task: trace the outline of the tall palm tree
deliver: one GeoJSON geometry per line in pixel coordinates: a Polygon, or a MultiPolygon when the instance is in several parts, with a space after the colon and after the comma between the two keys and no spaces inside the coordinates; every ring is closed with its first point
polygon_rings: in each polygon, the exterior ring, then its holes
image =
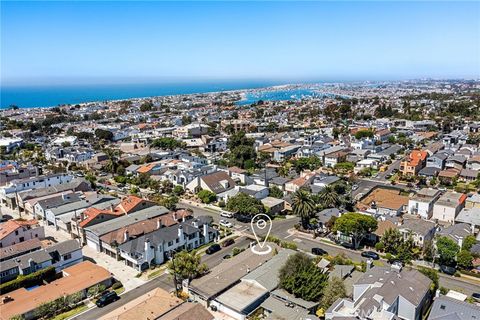
{"type": "Polygon", "coordinates": [[[120,156],[120,151],[115,149],[107,148],[103,150],[108,159],[105,168],[108,172],[113,173],[111,174],[115,173],[118,166],[118,160],[120,156]]]}
{"type": "Polygon", "coordinates": [[[340,203],[340,200],[338,195],[332,186],[326,185],[318,194],[318,199],[320,200],[320,204],[327,208],[331,208],[334,207],[340,203]]]}
{"type": "Polygon", "coordinates": [[[309,220],[314,213],[315,209],[315,204],[311,197],[310,193],[305,190],[301,189],[293,193],[293,206],[292,204],[293,213],[301,218],[302,227],[307,230],[309,220]]]}

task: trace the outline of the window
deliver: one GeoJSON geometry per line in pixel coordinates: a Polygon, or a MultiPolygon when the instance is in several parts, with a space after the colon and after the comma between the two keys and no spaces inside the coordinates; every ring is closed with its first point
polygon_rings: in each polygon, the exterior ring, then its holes
{"type": "Polygon", "coordinates": [[[63,260],[68,260],[72,258],[72,257],[71,253],[69,253],[63,256],[63,260]]]}
{"type": "Polygon", "coordinates": [[[173,245],[173,241],[169,241],[168,244],[168,246],[172,246],[173,245]]]}
{"type": "Polygon", "coordinates": [[[19,234],[17,229],[15,232],[15,235],[18,235],[19,234]]]}

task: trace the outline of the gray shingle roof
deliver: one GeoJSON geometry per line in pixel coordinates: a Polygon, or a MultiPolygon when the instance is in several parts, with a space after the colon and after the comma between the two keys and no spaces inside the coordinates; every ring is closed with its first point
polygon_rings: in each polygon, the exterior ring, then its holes
{"type": "Polygon", "coordinates": [[[435,299],[430,313],[429,320],[453,320],[457,319],[462,320],[476,320],[480,319],[480,306],[479,306],[461,301],[445,296],[441,295],[435,299]]]}

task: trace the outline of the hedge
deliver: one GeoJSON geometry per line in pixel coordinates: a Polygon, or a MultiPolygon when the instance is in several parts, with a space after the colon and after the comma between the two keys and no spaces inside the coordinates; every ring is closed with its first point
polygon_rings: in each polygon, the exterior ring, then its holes
{"type": "Polygon", "coordinates": [[[29,287],[37,285],[42,285],[44,280],[49,282],[55,279],[56,274],[55,267],[48,267],[38,271],[25,276],[20,274],[16,279],[0,284],[0,294],[4,294],[23,287],[29,287]]]}

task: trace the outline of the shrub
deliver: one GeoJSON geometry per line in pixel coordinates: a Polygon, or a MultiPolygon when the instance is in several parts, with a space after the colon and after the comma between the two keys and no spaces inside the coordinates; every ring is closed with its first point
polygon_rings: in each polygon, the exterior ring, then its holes
{"type": "Polygon", "coordinates": [[[123,285],[121,282],[118,281],[116,282],[112,285],[112,289],[115,290],[120,288],[124,286],[123,285]]]}
{"type": "Polygon", "coordinates": [[[384,248],[384,244],[381,242],[379,242],[375,244],[375,249],[378,251],[383,252],[384,248]]]}
{"type": "Polygon", "coordinates": [[[0,284],[0,293],[4,294],[22,287],[29,287],[42,284],[44,280],[48,282],[54,280],[56,275],[55,267],[49,267],[44,269],[43,269],[25,276],[21,275],[16,278],[16,279],[0,284]]]}
{"type": "Polygon", "coordinates": [[[235,247],[232,249],[232,256],[235,256],[242,252],[243,250],[239,248],[235,247]]]}

